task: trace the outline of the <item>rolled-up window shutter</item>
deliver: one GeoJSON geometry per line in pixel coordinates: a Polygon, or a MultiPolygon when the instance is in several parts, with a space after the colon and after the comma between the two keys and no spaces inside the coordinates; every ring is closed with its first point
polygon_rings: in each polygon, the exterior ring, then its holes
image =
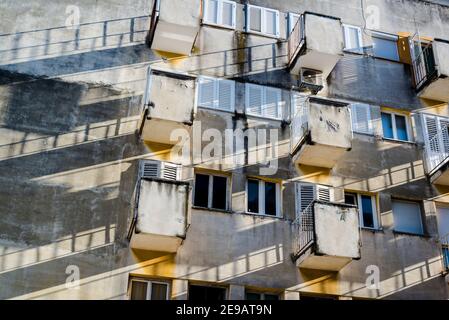
{"type": "Polygon", "coordinates": [[[370,107],[371,106],[367,104],[355,103],[351,105],[352,127],[354,132],[371,134],[373,132],[371,122],[370,107]]]}
{"type": "Polygon", "coordinates": [[[217,108],[223,110],[230,111],[234,111],[235,93],[235,82],[230,80],[217,80],[218,96],[218,103],[217,108]]]}
{"type": "Polygon", "coordinates": [[[268,88],[269,87],[265,88],[265,97],[264,101],[262,114],[267,117],[276,119],[281,118],[280,111],[281,113],[281,107],[280,109],[281,101],[281,93],[280,89],[268,88]]]}
{"type": "Polygon", "coordinates": [[[215,85],[215,79],[207,78],[199,78],[198,85],[199,83],[198,98],[198,105],[202,107],[214,108],[214,107],[216,103],[215,92],[216,92],[215,85]]]}
{"type": "Polygon", "coordinates": [[[263,88],[264,87],[256,85],[248,84],[246,86],[246,112],[249,114],[257,115],[261,116],[262,114],[263,92],[263,88]]]}

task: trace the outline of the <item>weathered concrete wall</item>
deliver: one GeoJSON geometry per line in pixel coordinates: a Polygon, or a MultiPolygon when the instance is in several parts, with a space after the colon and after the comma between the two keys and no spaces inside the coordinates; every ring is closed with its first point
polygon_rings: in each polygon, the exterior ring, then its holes
{"type": "MultiPolygon", "coordinates": [[[[62,298],[125,299],[129,275],[144,275],[172,280],[174,298],[185,297],[185,281],[189,279],[282,290],[337,294],[365,297],[390,297],[411,298],[424,297],[447,298],[447,283],[438,277],[440,257],[433,238],[393,234],[390,198],[394,196],[418,200],[437,199],[444,202],[448,190],[432,187],[423,174],[421,150],[414,145],[384,141],[357,135],[352,148],[333,170],[303,167],[296,173],[287,154],[280,160],[276,178],[284,180],[283,196],[283,218],[294,219],[294,189],[289,179],[320,182],[342,190],[381,192],[380,213],[385,232],[363,231],[362,260],[352,263],[339,275],[298,269],[290,259],[292,238],[290,222],[284,219],[243,214],[245,201],[245,184],[247,176],[259,176],[259,166],[233,167],[232,206],[234,213],[194,210],[186,239],[176,255],[157,252],[131,251],[125,241],[137,174],[137,160],[141,158],[169,158],[166,147],[149,145],[136,138],[135,133],[141,110],[147,63],[159,58],[144,45],[151,1],[79,1],[81,24],[79,31],[65,29],[65,8],[74,2],[60,1],[49,7],[44,1],[36,0],[26,4],[3,0],[0,11],[1,49],[0,100],[1,127],[0,132],[0,208],[3,218],[0,228],[0,298],[62,298]],[[365,266],[372,264],[387,266],[381,277],[386,289],[380,292],[364,290],[365,266]],[[65,285],[68,265],[79,266],[81,281],[79,290],[68,290],[65,285]],[[124,23],[115,23],[115,19],[125,19],[124,23]]],[[[329,96],[415,110],[426,104],[417,99],[410,85],[408,69],[401,64],[351,55],[351,62],[339,64],[330,79],[329,96]]],[[[421,2],[384,0],[375,2],[381,7],[381,29],[388,32],[415,31],[411,16],[416,15],[422,34],[444,38],[449,29],[442,21],[447,21],[449,9],[421,2]]],[[[348,1],[343,7],[340,1],[283,1],[255,0],[251,3],[277,8],[284,12],[308,10],[341,17],[344,22],[363,25],[359,0],[348,1]]],[[[224,128],[245,127],[280,128],[282,140],[288,140],[289,132],[285,124],[248,117],[242,119],[240,104],[237,115],[203,110],[198,110],[198,118],[206,123],[205,127],[224,128]]],[[[249,43],[274,43],[274,39],[255,36],[238,38],[228,35],[217,41],[202,41],[201,51],[224,50],[249,43]]],[[[260,83],[277,83],[291,76],[284,70],[253,77],[260,83]]],[[[435,211],[426,203],[427,232],[435,234],[435,211]]],[[[224,32],[218,29],[204,27],[208,40],[224,32]]],[[[237,20],[241,25],[243,12],[238,11],[237,20]]],[[[203,169],[218,169],[206,164],[203,169]]]]}

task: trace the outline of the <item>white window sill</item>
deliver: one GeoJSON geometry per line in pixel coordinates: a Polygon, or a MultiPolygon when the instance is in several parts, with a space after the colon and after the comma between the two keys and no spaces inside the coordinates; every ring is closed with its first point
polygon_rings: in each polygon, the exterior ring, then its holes
{"type": "Polygon", "coordinates": [[[240,212],[241,214],[255,216],[265,218],[283,219],[282,215],[276,215],[276,216],[264,214],[250,212],[246,212],[240,212]]]}
{"type": "Polygon", "coordinates": [[[273,35],[260,32],[249,30],[251,31],[244,31],[244,33],[251,35],[255,35],[264,37],[274,39],[278,39],[276,40],[283,39],[279,36],[273,35]]]}
{"type": "Polygon", "coordinates": [[[202,21],[201,25],[204,26],[209,27],[213,27],[217,28],[230,30],[235,31],[236,29],[236,27],[234,26],[230,26],[218,24],[210,22],[202,21]]]}
{"type": "Polygon", "coordinates": [[[414,145],[417,143],[413,141],[408,141],[404,140],[396,139],[384,137],[382,137],[382,140],[389,142],[398,143],[404,143],[412,145],[414,145]]]}
{"type": "Polygon", "coordinates": [[[248,114],[245,110],[245,115],[247,115],[249,117],[271,121],[278,121],[280,122],[285,121],[281,118],[275,118],[265,117],[261,115],[257,115],[249,113],[248,114]]]}
{"type": "Polygon", "coordinates": [[[209,107],[203,106],[198,105],[197,108],[203,109],[216,111],[229,113],[234,114],[235,112],[235,110],[228,110],[216,108],[209,107]]]}

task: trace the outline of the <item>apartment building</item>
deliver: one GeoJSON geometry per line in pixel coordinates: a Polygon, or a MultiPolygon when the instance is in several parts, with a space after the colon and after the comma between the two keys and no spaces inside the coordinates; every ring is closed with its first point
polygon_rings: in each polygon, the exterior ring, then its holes
{"type": "Polygon", "coordinates": [[[50,7],[41,0],[19,5],[11,0],[0,6],[0,108],[1,112],[0,191],[0,297],[6,299],[91,299],[182,300],[423,299],[448,299],[449,279],[449,129],[449,5],[441,1],[395,0],[308,1],[140,0],[60,1],[50,7]]]}

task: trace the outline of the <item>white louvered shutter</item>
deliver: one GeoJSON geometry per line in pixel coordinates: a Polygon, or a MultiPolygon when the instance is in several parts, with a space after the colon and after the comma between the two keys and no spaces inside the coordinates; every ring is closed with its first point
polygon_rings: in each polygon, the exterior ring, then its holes
{"type": "Polygon", "coordinates": [[[264,101],[262,109],[262,113],[265,117],[277,119],[281,118],[281,91],[282,90],[273,88],[265,87],[265,90],[264,101]]]}
{"type": "Polygon", "coordinates": [[[449,134],[448,130],[449,126],[449,120],[444,118],[439,118],[440,132],[443,148],[445,154],[448,154],[449,152],[449,134]]]}
{"type": "Polygon", "coordinates": [[[317,199],[323,201],[330,202],[331,200],[331,194],[330,189],[329,187],[317,185],[316,187],[317,189],[317,199]]]}
{"type": "Polygon", "coordinates": [[[263,92],[263,88],[264,87],[256,85],[248,84],[246,86],[246,112],[249,114],[262,116],[263,92]]]}
{"type": "Polygon", "coordinates": [[[179,176],[179,165],[171,163],[158,161],[154,160],[142,160],[140,163],[140,178],[157,178],[171,180],[178,180],[179,176]]]}
{"type": "Polygon", "coordinates": [[[157,178],[160,176],[161,164],[159,161],[147,160],[145,160],[140,162],[140,176],[143,178],[157,178]]]}
{"type": "Polygon", "coordinates": [[[355,103],[351,105],[351,110],[352,126],[353,132],[364,133],[370,134],[373,132],[371,122],[370,107],[371,106],[367,104],[355,103]]]}
{"type": "Polygon", "coordinates": [[[212,108],[214,108],[216,104],[216,96],[215,91],[216,93],[215,84],[216,83],[215,79],[207,78],[199,78],[198,102],[198,106],[212,108]]]}
{"type": "Polygon", "coordinates": [[[171,180],[178,180],[179,166],[175,164],[166,162],[163,162],[162,165],[162,169],[160,177],[164,179],[171,180]]]}
{"type": "Polygon", "coordinates": [[[223,110],[230,111],[234,111],[235,105],[234,106],[235,98],[235,82],[230,80],[217,80],[217,91],[218,99],[216,108],[223,110]]]}
{"type": "Polygon", "coordinates": [[[311,184],[303,183],[296,183],[296,193],[297,207],[297,215],[298,214],[308,207],[310,204],[315,198],[315,185],[311,184]]]}

